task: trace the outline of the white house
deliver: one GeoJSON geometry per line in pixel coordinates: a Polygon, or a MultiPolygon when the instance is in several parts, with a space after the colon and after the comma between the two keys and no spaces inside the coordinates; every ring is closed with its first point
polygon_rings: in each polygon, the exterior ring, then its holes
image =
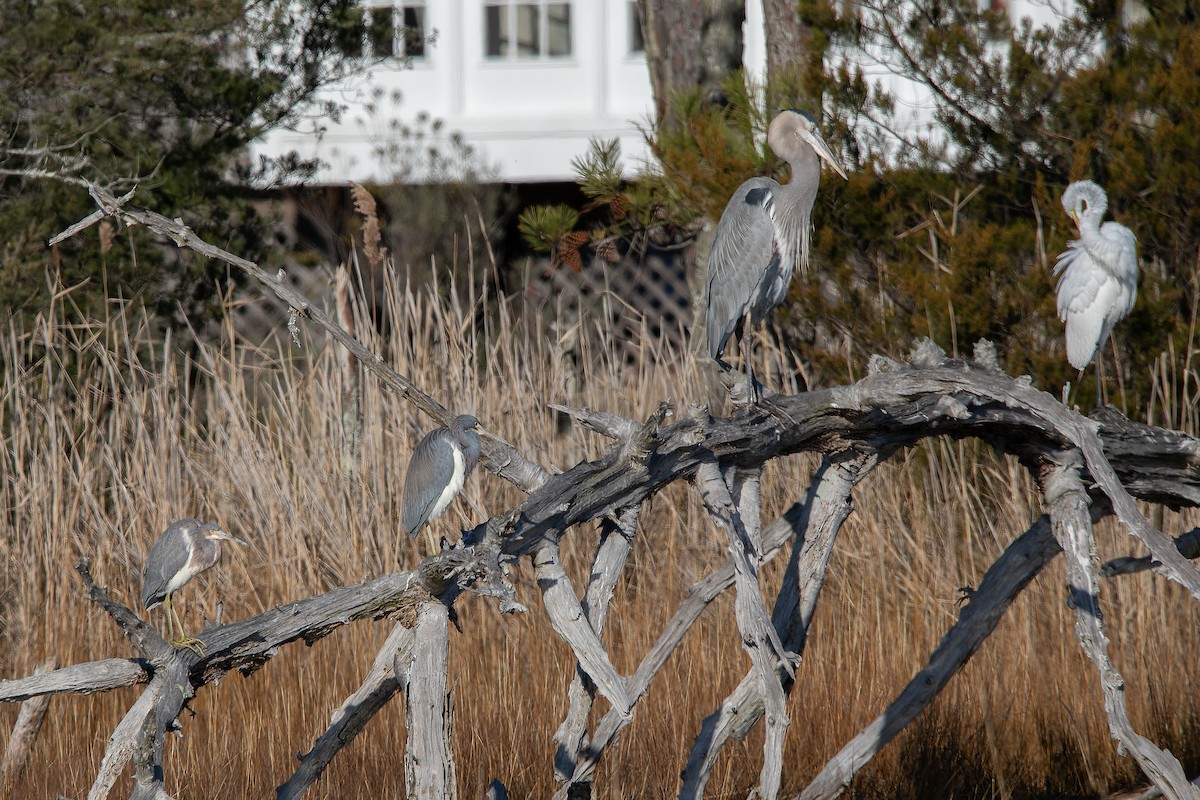
{"type": "Polygon", "coordinates": [[[650,121],[653,103],[634,2],[623,0],[365,0],[364,58],[385,57],[364,75],[328,91],[350,109],[338,124],[316,119],[297,131],[275,131],[253,147],[254,154],[275,155],[293,150],[326,163],[317,180],[340,183],[346,180],[388,179],[375,150],[397,136],[393,119],[408,125],[420,111],[441,122],[440,137],[457,130],[497,172],[497,180],[513,182],[563,181],[572,179],[571,159],[587,151],[589,138],[620,138],[625,159],[634,164],[648,155],[636,124],[650,121]],[[412,30],[437,38],[430,44],[412,30]],[[322,138],[315,135],[317,125],[326,128],[322,138]]]}
{"type": "MultiPolygon", "coordinates": [[[[365,13],[360,54],[372,64],[366,73],[326,91],[349,108],[341,121],[314,120],[294,131],[276,130],[252,147],[252,153],[271,156],[293,151],[325,163],[317,182],[343,185],[346,180],[388,180],[396,177],[395,164],[380,156],[381,149],[401,139],[398,126],[411,124],[418,116],[441,123],[431,135],[434,142],[456,132],[478,152],[497,180],[508,182],[573,181],[572,159],[586,152],[590,138],[619,138],[628,172],[650,156],[637,126],[649,124],[654,104],[633,0],[362,0],[365,13]]],[[[934,106],[928,88],[891,75],[885,59],[861,53],[854,57],[870,79],[882,81],[896,99],[899,124],[912,131],[932,124],[934,106]]],[[[1028,15],[1039,27],[1075,7],[1075,0],[979,0],[1004,7],[1014,20],[1028,15]]],[[[761,0],[747,0],[744,62],[750,74],[764,74],[765,54],[761,0]]],[[[406,179],[423,179],[419,172],[405,174],[406,179]]]]}

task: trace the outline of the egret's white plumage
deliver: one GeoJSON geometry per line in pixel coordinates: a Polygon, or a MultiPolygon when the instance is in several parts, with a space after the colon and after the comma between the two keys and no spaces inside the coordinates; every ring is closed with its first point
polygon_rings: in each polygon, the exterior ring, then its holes
{"type": "Polygon", "coordinates": [[[1066,343],[1068,360],[1075,369],[1083,370],[1090,363],[1117,322],[1127,315],[1135,304],[1138,269],[1135,236],[1127,227],[1112,221],[1101,223],[1107,208],[1107,195],[1100,186],[1089,180],[1070,183],[1062,198],[1063,205],[1077,225],[1081,238],[1069,242],[1067,250],[1059,256],[1054,272],[1059,278],[1057,289],[1057,308],[1060,319],[1066,323],[1066,343]]]}

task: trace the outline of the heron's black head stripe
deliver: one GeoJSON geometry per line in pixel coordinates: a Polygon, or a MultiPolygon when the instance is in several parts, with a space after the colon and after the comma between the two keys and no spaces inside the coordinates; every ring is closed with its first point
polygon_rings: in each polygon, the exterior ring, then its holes
{"type": "Polygon", "coordinates": [[[806,110],[795,108],[781,108],[778,113],[783,113],[784,111],[788,111],[794,113],[803,117],[816,126],[818,122],[812,113],[806,110]]]}
{"type": "Polygon", "coordinates": [[[769,207],[772,202],[772,195],[770,190],[766,187],[760,187],[749,190],[746,194],[745,199],[746,204],[756,206],[769,207]]]}

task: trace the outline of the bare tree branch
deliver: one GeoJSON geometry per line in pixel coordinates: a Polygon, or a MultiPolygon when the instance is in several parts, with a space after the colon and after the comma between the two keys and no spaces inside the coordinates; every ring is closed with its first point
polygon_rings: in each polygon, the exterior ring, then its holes
{"type": "MultiPolygon", "coordinates": [[[[868,377],[852,385],[791,396],[774,396],[723,420],[698,409],[669,426],[665,404],[641,426],[590,411],[586,419],[620,438],[601,456],[552,476],[505,444],[485,441],[485,465],[529,493],[521,504],[487,521],[414,569],[291,603],[247,620],[205,628],[206,654],[170,648],[156,631],[94,584],[85,561],[79,571],[91,598],[111,616],[143,660],[102,662],[107,668],[86,665],[52,673],[41,683],[30,680],[0,683],[0,701],[71,689],[85,692],[148,678],[150,684],[115,732],[91,796],[105,797],[125,764],[134,760],[135,798],[163,798],[163,740],[196,690],[234,669],[249,673],[263,666],[284,644],[301,639],[312,643],[354,620],[395,616],[399,624],[363,685],[346,703],[280,794],[298,797],[337,752],[342,734],[352,737],[407,680],[410,793],[434,798],[454,791],[454,768],[449,741],[452,711],[445,684],[448,610],[464,590],[497,597],[503,610],[519,608],[504,570],[514,557],[532,555],[545,607],[556,631],[571,645],[580,668],[613,705],[584,746],[591,697],[584,682],[564,742],[568,750],[557,799],[589,779],[601,754],[628,722],[634,705],[709,601],[733,582],[738,586],[735,613],[752,665],[751,677],[768,722],[759,794],[773,798],[779,788],[793,654],[805,641],[835,534],[849,511],[849,489],[879,458],[931,436],[974,437],[1016,457],[1042,479],[1057,533],[1070,555],[1077,602],[1081,640],[1101,671],[1112,730],[1163,790],[1185,798],[1177,763],[1128,728],[1117,676],[1104,652],[1103,630],[1094,606],[1096,579],[1079,466],[1096,486],[1094,502],[1112,511],[1161,564],[1162,571],[1200,598],[1200,574],[1139,511],[1124,483],[1140,496],[1181,505],[1200,504],[1200,442],[1119,420],[1082,418],[1050,396],[985,364],[949,360],[933,344],[924,344],[908,366],[875,357],[868,377]],[[597,555],[615,568],[592,581],[582,604],[559,562],[560,541],[571,527],[601,519],[630,535],[640,503],[681,479],[694,481],[711,516],[726,533],[730,562],[694,588],[630,678],[618,674],[600,639],[609,597],[628,546],[616,541],[597,555]],[[757,475],[768,460],[800,452],[831,454],[838,467],[809,489],[803,542],[798,540],[774,614],[767,615],[757,577],[758,565],[801,525],[799,513],[760,532],[757,475]],[[1077,452],[1083,460],[1067,464],[1064,455],[1077,452]]],[[[184,226],[91,186],[101,210],[130,224],[144,224],[180,244],[245,270],[346,347],[382,382],[443,422],[451,413],[414,387],[293,289],[250,262],[205,243],[184,226]]],[[[981,622],[973,634],[960,631],[930,661],[958,657],[988,625],[981,622]]],[[[1002,598],[977,607],[985,623],[1006,604],[1002,598]]],[[[721,736],[736,735],[744,728],[723,724],[721,736]]]]}
{"type": "MultiPolygon", "coordinates": [[[[1107,643],[1099,602],[1099,582],[1097,577],[1096,550],[1088,508],[1088,499],[1079,475],[1081,460],[1077,454],[1067,451],[1061,464],[1047,467],[1039,478],[1050,515],[1052,532],[1067,557],[1068,605],[1076,611],[1076,634],[1086,654],[1097,667],[1110,729],[1113,736],[1137,762],[1140,768],[1170,800],[1198,800],[1200,789],[1190,784],[1179,761],[1168,751],[1162,750],[1134,730],[1125,706],[1123,678],[1107,656],[1107,643]]],[[[1175,557],[1182,558],[1177,551],[1172,551],[1175,557]]]]}

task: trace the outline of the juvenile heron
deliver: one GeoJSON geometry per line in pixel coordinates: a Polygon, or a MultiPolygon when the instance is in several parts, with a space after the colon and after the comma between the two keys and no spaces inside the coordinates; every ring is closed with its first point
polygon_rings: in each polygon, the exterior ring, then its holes
{"type": "Polygon", "coordinates": [[[441,516],[461,489],[477,464],[481,449],[480,432],[475,430],[479,423],[475,416],[461,415],[453,420],[449,427],[440,427],[427,433],[414,450],[406,472],[402,498],[402,524],[405,531],[415,536],[423,525],[441,516]]]}
{"type": "Polygon", "coordinates": [[[180,638],[170,640],[172,645],[194,648],[203,648],[203,642],[186,636],[181,622],[172,604],[172,595],[199,574],[217,564],[221,553],[220,542],[225,539],[245,546],[246,542],[222,531],[218,525],[200,522],[194,519],[184,519],[172,523],[155,542],[146,558],[143,575],[142,604],[149,611],[162,604],[166,609],[170,631],[168,635],[174,637],[176,628],[180,638]]]}
{"type": "MultiPolygon", "coordinates": [[[[1057,308],[1060,319],[1066,323],[1066,348],[1069,363],[1082,372],[1095,357],[1116,324],[1130,312],[1136,300],[1138,268],[1135,236],[1130,229],[1114,221],[1101,223],[1108,206],[1107,194],[1100,186],[1089,180],[1070,183],[1062,197],[1062,204],[1077,226],[1080,237],[1069,242],[1067,250],[1059,256],[1053,273],[1060,277],[1057,287],[1057,308]]],[[[1101,403],[1101,357],[1097,361],[1097,406],[1101,403]]]]}
{"type": "Polygon", "coordinates": [[[820,180],[820,164],[823,159],[843,178],[847,177],[825,142],[814,118],[807,112],[792,109],[781,112],[769,124],[767,141],[772,150],[791,165],[792,179],[785,185],[765,177],[754,177],[741,184],[727,204],[715,232],[708,259],[707,342],[709,357],[719,360],[733,332],[740,327],[744,368],[753,392],[756,396],[750,358],[749,326],[761,323],[785,298],[798,260],[802,270],[807,269],[812,210],[820,180]]]}

